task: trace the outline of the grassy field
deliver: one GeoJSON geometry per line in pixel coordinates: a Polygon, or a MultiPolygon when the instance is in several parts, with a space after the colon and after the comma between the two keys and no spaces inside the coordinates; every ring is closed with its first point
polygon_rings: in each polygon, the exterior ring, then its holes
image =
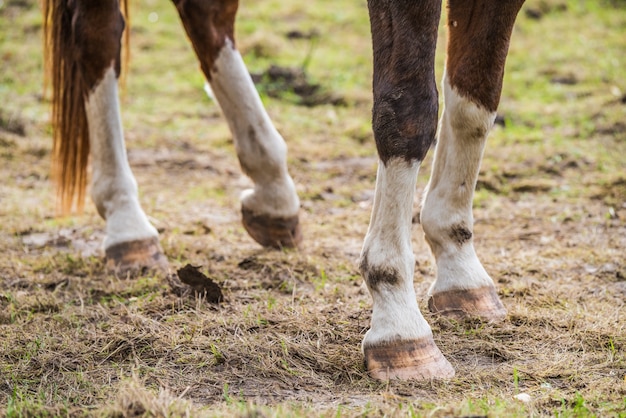
{"type": "MultiPolygon", "coordinates": [[[[0,416],[533,416],[626,416],[626,5],[625,1],[527,0],[514,31],[497,126],[490,135],[475,200],[475,246],[509,313],[504,324],[458,323],[427,314],[425,293],[435,276],[435,267],[419,224],[414,224],[415,284],[421,308],[433,328],[439,346],[458,372],[455,378],[444,382],[376,382],[365,374],[359,345],[368,326],[372,302],[355,267],[371,210],[377,160],[371,130],[371,49],[365,0],[265,1],[243,3],[237,27],[238,43],[269,112],[289,146],[289,162],[302,202],[305,243],[298,251],[264,251],[248,237],[239,222],[239,193],[251,184],[240,172],[230,134],[218,108],[203,92],[204,79],[172,5],[160,0],[132,1],[131,63],[122,104],[129,158],[140,187],[142,204],[159,230],[173,271],[190,262],[222,286],[226,301],[217,306],[173,295],[164,275],[148,275],[129,280],[105,273],[100,246],[105,226],[90,203],[80,216],[55,218],[54,190],[49,179],[51,138],[48,99],[43,93],[40,10],[35,0],[0,0],[0,369],[0,416]],[[299,96],[270,67],[287,68],[313,95],[299,96]]],[[[424,163],[418,183],[419,196],[427,182],[432,157],[424,163]]],[[[440,46],[437,61],[439,77],[442,73],[443,51],[440,46]]]]}

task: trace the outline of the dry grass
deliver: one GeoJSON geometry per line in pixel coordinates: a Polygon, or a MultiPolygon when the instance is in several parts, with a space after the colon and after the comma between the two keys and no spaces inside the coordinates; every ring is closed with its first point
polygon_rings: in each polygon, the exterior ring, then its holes
{"type": "MultiPolygon", "coordinates": [[[[307,40],[287,40],[286,32],[316,30],[323,35],[307,68],[309,78],[344,98],[345,106],[295,107],[293,97],[263,99],[290,145],[290,163],[302,200],[306,241],[300,251],[266,251],[251,242],[239,224],[238,193],[250,183],[240,175],[229,134],[217,108],[204,97],[198,67],[170,5],[145,1],[135,5],[132,70],[124,103],[130,161],[140,184],[142,202],[162,234],[162,243],[174,269],[191,262],[222,286],[226,300],[218,306],[174,296],[163,276],[145,276],[129,280],[105,274],[99,248],[104,228],[93,207],[73,219],[53,219],[53,194],[48,177],[50,144],[46,101],[41,99],[40,19],[31,1],[0,1],[0,176],[0,375],[0,414],[12,416],[310,416],[453,416],[476,415],[503,416],[623,416],[626,405],[626,228],[624,40],[626,16],[623,8],[585,5],[581,2],[529,1],[516,29],[501,111],[507,126],[494,129],[485,157],[475,207],[477,249],[510,314],[504,324],[458,323],[426,314],[440,347],[456,368],[458,377],[446,382],[374,382],[365,374],[358,346],[369,324],[371,302],[355,266],[369,218],[376,162],[369,126],[369,38],[364,4],[345,0],[342,9],[317,7],[330,2],[261,2],[244,6],[239,27],[242,47],[253,72],[262,72],[272,63],[296,67],[307,57],[307,40]],[[513,398],[520,393],[531,395],[529,404],[513,398]],[[158,13],[159,24],[149,23],[150,12],[158,13]]],[[[424,295],[436,271],[418,224],[412,234],[417,261],[415,286],[425,313],[424,295]]],[[[426,161],[418,187],[422,192],[430,166],[426,161]]]]}

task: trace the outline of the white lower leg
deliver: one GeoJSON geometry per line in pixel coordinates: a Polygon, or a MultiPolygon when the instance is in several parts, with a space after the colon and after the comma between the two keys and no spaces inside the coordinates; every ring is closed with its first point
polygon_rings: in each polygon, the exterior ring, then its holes
{"type": "Polygon", "coordinates": [[[287,147],[282,137],[275,128],[265,110],[239,52],[234,47],[228,39],[220,52],[211,72],[210,86],[227,120],[235,141],[235,145],[242,169],[255,182],[254,190],[246,190],[242,195],[243,206],[256,214],[262,214],[280,218],[287,218],[297,215],[299,208],[299,201],[292,178],[288,174],[286,159],[287,147]]]}
{"type": "Polygon", "coordinates": [[[366,335],[363,343],[364,347],[400,340],[415,340],[432,335],[431,330],[421,313],[417,304],[413,285],[414,257],[411,246],[411,225],[413,200],[419,162],[408,162],[401,158],[388,161],[386,165],[381,162],[379,164],[373,210],[361,257],[361,270],[373,300],[373,311],[370,329],[366,335]]]}
{"type": "Polygon", "coordinates": [[[493,285],[492,281],[480,262],[474,250],[472,235],[473,231],[472,200],[487,135],[494,122],[495,112],[490,112],[458,94],[450,85],[448,79],[444,77],[445,107],[441,122],[432,174],[421,213],[421,222],[428,242],[436,258],[438,271],[436,280],[430,290],[431,294],[455,289],[476,289],[493,285]]]}
{"type": "Polygon", "coordinates": [[[105,72],[104,77],[86,99],[86,111],[88,120],[92,161],[92,180],[91,195],[99,213],[106,221],[106,236],[104,244],[105,248],[121,243],[157,237],[158,233],[148,220],[139,203],[137,184],[127,160],[118,100],[117,80],[112,67],[105,72]]]}

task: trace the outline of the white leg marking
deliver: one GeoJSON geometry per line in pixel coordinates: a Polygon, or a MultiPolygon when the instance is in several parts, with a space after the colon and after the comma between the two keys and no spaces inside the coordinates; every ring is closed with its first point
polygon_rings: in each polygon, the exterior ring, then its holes
{"type": "Polygon", "coordinates": [[[492,285],[492,281],[480,262],[475,252],[472,237],[473,226],[472,205],[474,191],[487,135],[495,119],[495,112],[490,112],[458,94],[450,85],[448,78],[444,75],[444,89],[445,107],[440,125],[439,137],[436,149],[432,173],[421,214],[421,221],[426,237],[436,258],[438,270],[437,279],[431,288],[429,293],[446,291],[452,289],[472,289],[492,285]]]}
{"type": "Polygon", "coordinates": [[[242,169],[255,183],[255,190],[246,190],[242,195],[243,206],[257,214],[266,214],[276,217],[289,217],[297,215],[300,206],[293,181],[288,173],[286,161],[287,148],[285,142],[274,126],[266,112],[240,54],[228,39],[218,55],[211,73],[210,87],[226,118],[235,141],[235,146],[242,169]]]}
{"type": "Polygon", "coordinates": [[[419,162],[410,163],[403,159],[392,159],[385,166],[381,161],[378,166],[376,189],[371,219],[361,256],[361,264],[362,272],[373,299],[373,311],[370,329],[364,338],[363,347],[396,340],[418,339],[432,334],[431,329],[423,317],[417,304],[413,283],[413,277],[415,261],[411,245],[411,225],[413,201],[418,170],[419,162]]]}
{"type": "Polygon", "coordinates": [[[106,221],[106,237],[104,243],[105,248],[121,243],[150,238],[158,236],[156,229],[149,222],[139,203],[137,184],[128,163],[125,147],[118,98],[117,81],[113,67],[106,71],[102,80],[89,95],[86,101],[86,111],[88,120],[92,161],[92,180],[91,195],[99,213],[106,221]]]}

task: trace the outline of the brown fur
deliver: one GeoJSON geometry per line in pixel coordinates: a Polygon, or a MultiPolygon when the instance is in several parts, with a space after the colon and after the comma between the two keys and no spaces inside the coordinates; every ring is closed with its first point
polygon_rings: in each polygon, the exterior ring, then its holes
{"type": "Polygon", "coordinates": [[[421,2],[376,0],[368,0],[370,16],[374,62],[373,85],[374,100],[373,111],[373,130],[380,159],[385,163],[392,158],[402,158],[408,161],[422,161],[435,140],[437,127],[438,97],[434,68],[434,60],[437,37],[437,26],[440,18],[441,8],[441,0],[430,0],[421,2]]]}
{"type": "Polygon", "coordinates": [[[234,34],[235,17],[238,9],[238,0],[211,1],[201,0],[173,0],[185,29],[200,62],[201,68],[207,79],[211,81],[211,73],[214,69],[214,63],[227,38],[235,45],[234,34]]]}
{"type": "Polygon", "coordinates": [[[516,16],[525,0],[476,0],[472,1],[460,0],[448,0],[448,26],[447,71],[451,85],[455,88],[465,97],[482,106],[491,112],[495,112],[499,103],[505,64],[510,39],[516,16]]]}
{"type": "MultiPolygon", "coordinates": [[[[52,90],[52,124],[53,128],[52,169],[52,176],[57,185],[58,209],[63,214],[70,212],[75,205],[78,211],[83,209],[87,178],[87,169],[89,158],[89,134],[85,106],[85,99],[89,91],[103,75],[90,70],[95,65],[88,59],[94,57],[82,53],[77,45],[79,36],[76,36],[74,15],[81,12],[72,0],[42,0],[44,31],[44,50],[46,73],[46,85],[51,84],[52,90]]],[[[120,72],[119,47],[114,56],[118,76],[120,72]]],[[[122,9],[128,17],[128,7],[127,0],[121,0],[122,9]]],[[[128,31],[126,30],[125,41],[127,52],[129,42],[128,31]]],[[[101,59],[107,60],[111,58],[103,54],[101,59]]],[[[129,55],[126,51],[125,62],[129,55]]],[[[118,27],[121,22],[114,22],[118,27]]],[[[123,19],[121,23],[123,29],[123,19]]]]}
{"type": "Polygon", "coordinates": [[[380,290],[382,286],[393,287],[398,286],[400,279],[400,274],[394,267],[389,267],[371,266],[368,261],[368,254],[364,254],[361,260],[359,268],[369,288],[373,290],[380,290]]]}

